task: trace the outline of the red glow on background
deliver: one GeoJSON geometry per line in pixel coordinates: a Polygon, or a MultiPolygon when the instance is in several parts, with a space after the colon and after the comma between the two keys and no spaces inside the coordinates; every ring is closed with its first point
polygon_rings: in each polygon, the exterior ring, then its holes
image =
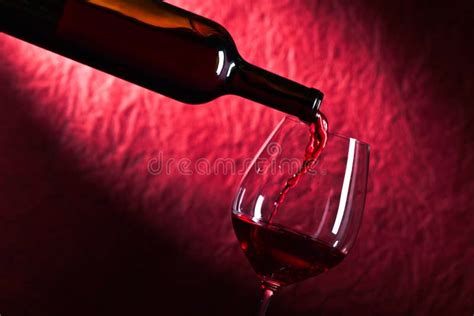
{"type": "MultiPolygon", "coordinates": [[[[165,159],[205,159],[236,158],[239,164],[252,157],[283,114],[229,95],[204,106],[185,105],[1,34],[0,39],[0,127],[0,233],[0,313],[7,315],[136,315],[142,313],[186,315],[191,312],[212,315],[250,315],[256,301],[257,280],[239,247],[230,223],[230,202],[241,177],[225,175],[182,175],[175,168],[170,175],[152,175],[147,168],[150,160],[162,154],[165,159]]],[[[371,143],[371,175],[364,222],[355,248],[340,266],[321,276],[282,291],[270,308],[270,315],[305,315],[376,314],[457,315],[473,313],[474,275],[471,268],[474,258],[472,210],[474,147],[472,56],[472,20],[462,5],[443,10],[405,2],[404,7],[393,4],[361,4],[303,1],[234,1],[228,5],[215,0],[171,2],[219,21],[231,32],[244,59],[302,83],[322,90],[326,96],[323,107],[333,130],[371,143]]]]}

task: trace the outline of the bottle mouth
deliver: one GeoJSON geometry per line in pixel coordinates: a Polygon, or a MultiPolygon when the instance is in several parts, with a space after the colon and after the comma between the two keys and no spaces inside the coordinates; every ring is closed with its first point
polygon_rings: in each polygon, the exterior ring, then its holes
{"type": "Polygon", "coordinates": [[[299,119],[307,123],[313,122],[316,117],[318,114],[323,100],[324,94],[320,91],[316,89],[312,88],[309,88],[309,93],[307,93],[307,97],[305,99],[305,107],[303,113],[301,113],[298,116],[299,119]]]}
{"type": "Polygon", "coordinates": [[[319,110],[323,100],[324,94],[320,91],[316,89],[312,88],[311,87],[311,91],[313,95],[314,100],[312,106],[312,110],[313,114],[316,114],[319,110]]]}

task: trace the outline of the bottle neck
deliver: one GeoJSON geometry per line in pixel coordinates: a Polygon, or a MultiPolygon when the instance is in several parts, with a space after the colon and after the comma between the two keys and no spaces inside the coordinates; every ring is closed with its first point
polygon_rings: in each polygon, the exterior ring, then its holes
{"type": "Polygon", "coordinates": [[[230,82],[230,93],[249,99],[273,108],[277,110],[297,117],[306,122],[313,121],[318,111],[323,99],[323,93],[315,89],[306,87],[295,82],[282,77],[251,64],[239,58],[233,77],[230,82]]]}

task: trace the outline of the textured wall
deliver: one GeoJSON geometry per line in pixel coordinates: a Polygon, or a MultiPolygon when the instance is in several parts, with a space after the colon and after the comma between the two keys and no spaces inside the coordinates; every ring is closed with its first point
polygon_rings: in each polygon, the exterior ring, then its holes
{"type": "MultiPolygon", "coordinates": [[[[243,159],[253,155],[282,114],[235,97],[224,97],[208,105],[196,107],[184,105],[0,34],[0,313],[5,316],[22,315],[250,315],[257,300],[257,279],[237,245],[230,223],[230,202],[240,176],[212,175],[180,175],[174,165],[170,174],[152,175],[147,171],[148,162],[162,153],[164,159],[235,158],[241,167],[243,159]]],[[[474,173],[473,39],[473,7],[452,0],[444,6],[432,3],[421,6],[405,0],[403,4],[381,4],[373,2],[289,0],[258,1],[174,0],[176,4],[215,19],[229,29],[245,59],[303,83],[319,88],[327,94],[323,107],[335,131],[365,140],[372,145],[371,175],[365,217],[356,246],[343,263],[326,274],[281,291],[270,308],[269,315],[472,315],[474,311],[474,199],[474,173]]]]}

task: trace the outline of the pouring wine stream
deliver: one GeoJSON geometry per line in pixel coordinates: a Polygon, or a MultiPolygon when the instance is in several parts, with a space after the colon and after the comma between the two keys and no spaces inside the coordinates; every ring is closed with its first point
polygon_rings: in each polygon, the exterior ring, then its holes
{"type": "Polygon", "coordinates": [[[304,160],[299,170],[290,178],[286,182],[282,190],[279,194],[278,198],[274,203],[274,208],[269,219],[269,224],[271,224],[272,220],[277,213],[280,207],[290,190],[297,185],[302,176],[304,176],[316,163],[321,153],[324,149],[327,143],[328,134],[328,123],[324,114],[320,112],[317,112],[315,121],[310,124],[310,138],[305,151],[304,160]]]}

